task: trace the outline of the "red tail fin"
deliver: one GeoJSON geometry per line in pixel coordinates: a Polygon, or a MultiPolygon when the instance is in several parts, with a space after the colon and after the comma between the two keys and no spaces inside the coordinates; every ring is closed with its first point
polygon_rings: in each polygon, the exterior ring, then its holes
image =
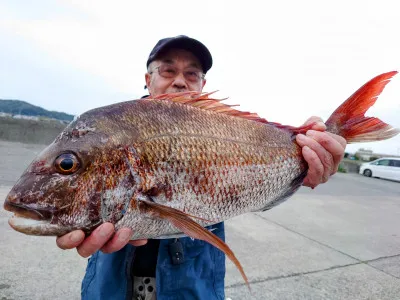
{"type": "Polygon", "coordinates": [[[327,128],[328,131],[339,135],[343,137],[347,140],[347,143],[376,141],[381,140],[388,139],[398,134],[400,131],[394,128],[377,118],[363,116],[366,112],[376,101],[378,97],[386,85],[395,74],[397,74],[397,71],[391,71],[377,76],[368,82],[359,89],[351,96],[339,107],[335,111],[326,122],[327,128]]]}

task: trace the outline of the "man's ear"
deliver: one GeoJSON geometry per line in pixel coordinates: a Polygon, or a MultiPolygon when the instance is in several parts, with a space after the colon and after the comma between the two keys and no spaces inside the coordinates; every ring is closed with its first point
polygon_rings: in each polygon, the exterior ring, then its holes
{"type": "Polygon", "coordinates": [[[203,89],[205,85],[207,80],[205,79],[203,79],[202,88],[203,89]]]}
{"type": "Polygon", "coordinates": [[[148,72],[147,74],[146,72],[145,77],[146,86],[149,91],[150,88],[151,76],[148,72]]]}

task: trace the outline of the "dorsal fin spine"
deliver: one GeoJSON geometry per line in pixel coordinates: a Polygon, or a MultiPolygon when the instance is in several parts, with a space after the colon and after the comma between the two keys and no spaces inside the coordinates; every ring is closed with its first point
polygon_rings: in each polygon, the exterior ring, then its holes
{"type": "Polygon", "coordinates": [[[227,115],[265,124],[268,124],[275,127],[288,130],[295,133],[303,132],[305,127],[301,127],[297,128],[292,126],[282,125],[278,123],[270,122],[261,117],[256,113],[252,113],[238,110],[233,108],[239,106],[238,104],[229,105],[221,102],[228,98],[218,99],[208,97],[216,92],[216,91],[208,93],[194,92],[182,92],[178,93],[164,94],[154,97],[148,97],[147,100],[164,100],[182,104],[185,105],[189,105],[193,107],[227,115]]]}

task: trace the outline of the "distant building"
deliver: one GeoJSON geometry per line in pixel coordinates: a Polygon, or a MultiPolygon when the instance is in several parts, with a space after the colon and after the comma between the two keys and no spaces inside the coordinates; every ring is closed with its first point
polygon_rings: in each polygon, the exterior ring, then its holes
{"type": "Polygon", "coordinates": [[[368,149],[360,148],[355,154],[356,157],[361,160],[366,161],[370,161],[373,155],[373,151],[368,149]]]}
{"type": "Polygon", "coordinates": [[[355,154],[354,156],[363,161],[369,161],[377,159],[384,157],[400,157],[392,154],[391,155],[385,154],[375,153],[371,150],[362,148],[360,148],[355,154]]]}
{"type": "Polygon", "coordinates": [[[13,118],[16,119],[22,119],[37,120],[35,121],[39,120],[39,117],[35,116],[33,116],[21,115],[17,114],[18,115],[13,115],[13,118]]]}

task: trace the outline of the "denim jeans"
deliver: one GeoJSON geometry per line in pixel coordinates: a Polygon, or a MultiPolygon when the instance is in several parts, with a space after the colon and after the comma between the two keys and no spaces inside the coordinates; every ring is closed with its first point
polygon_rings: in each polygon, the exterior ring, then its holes
{"type": "MultiPolygon", "coordinates": [[[[197,299],[224,300],[225,255],[221,251],[206,242],[187,237],[178,239],[182,246],[184,259],[177,264],[172,258],[170,252],[170,246],[177,239],[166,239],[160,241],[156,271],[156,280],[157,300],[197,299]]],[[[85,275],[82,284],[81,295],[83,300],[124,299],[132,300],[133,280],[131,267],[135,254],[135,246],[128,245],[119,251],[109,254],[105,254],[99,251],[92,255],[89,259],[85,275]]],[[[206,228],[210,229],[214,228],[213,233],[223,240],[225,239],[223,222],[206,228]]]]}

